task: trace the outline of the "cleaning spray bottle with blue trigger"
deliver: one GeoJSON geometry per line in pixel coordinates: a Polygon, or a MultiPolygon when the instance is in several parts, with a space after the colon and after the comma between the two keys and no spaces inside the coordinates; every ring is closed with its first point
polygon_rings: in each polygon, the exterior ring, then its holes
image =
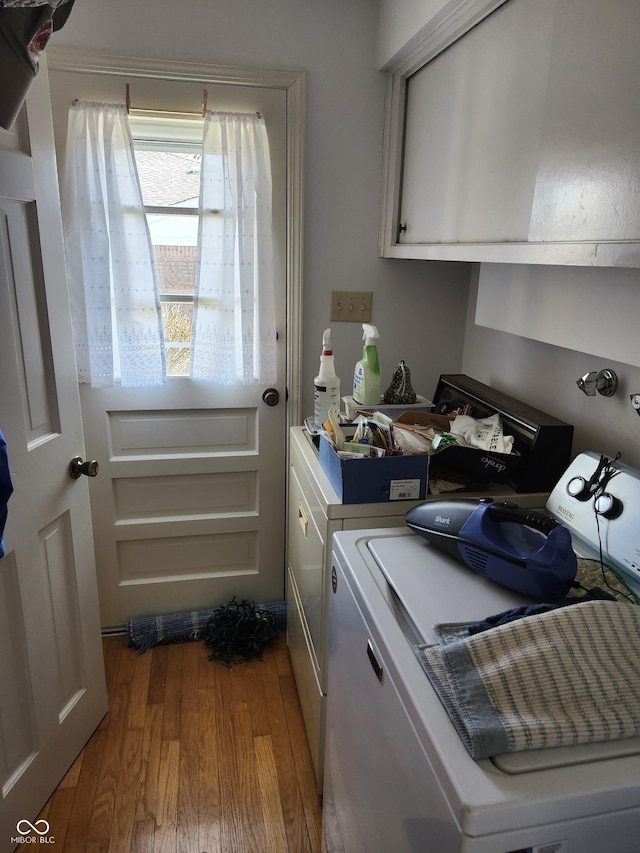
{"type": "Polygon", "coordinates": [[[367,406],[376,406],[380,403],[381,389],[381,374],[376,342],[379,338],[379,333],[375,326],[368,324],[362,324],[364,345],[361,359],[356,363],[353,384],[353,398],[356,403],[367,406]]]}
{"type": "Polygon", "coordinates": [[[329,408],[333,403],[337,414],[340,409],[340,380],[335,371],[331,334],[331,328],[324,330],[319,372],[314,381],[314,419],[316,428],[320,430],[328,417],[329,408]]]}

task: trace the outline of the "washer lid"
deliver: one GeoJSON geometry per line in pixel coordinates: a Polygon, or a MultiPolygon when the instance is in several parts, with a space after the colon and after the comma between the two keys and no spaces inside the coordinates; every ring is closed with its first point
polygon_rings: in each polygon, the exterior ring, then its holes
{"type": "Polygon", "coordinates": [[[533,603],[533,600],[491,582],[419,536],[412,534],[395,537],[371,537],[367,542],[368,549],[391,587],[397,595],[423,641],[427,643],[437,642],[433,626],[441,623],[474,621],[516,606],[533,603]]]}
{"type": "Polygon", "coordinates": [[[640,754],[640,738],[634,737],[619,740],[573,746],[552,748],[543,750],[533,750],[515,753],[507,753],[496,756],[490,759],[497,768],[510,775],[517,775],[530,772],[554,768],[570,766],[615,758],[640,754]]]}

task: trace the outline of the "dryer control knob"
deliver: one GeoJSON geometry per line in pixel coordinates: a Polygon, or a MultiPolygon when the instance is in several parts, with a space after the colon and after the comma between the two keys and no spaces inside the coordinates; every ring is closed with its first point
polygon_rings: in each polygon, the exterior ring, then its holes
{"type": "Polygon", "coordinates": [[[623,504],[619,499],[609,493],[604,492],[595,499],[594,504],[595,512],[602,517],[609,519],[614,519],[620,516],[623,510],[623,504]]]}
{"type": "Polygon", "coordinates": [[[566,486],[566,490],[569,495],[581,501],[586,501],[590,499],[591,493],[589,490],[589,485],[585,478],[580,476],[576,476],[571,479],[566,486]]]}

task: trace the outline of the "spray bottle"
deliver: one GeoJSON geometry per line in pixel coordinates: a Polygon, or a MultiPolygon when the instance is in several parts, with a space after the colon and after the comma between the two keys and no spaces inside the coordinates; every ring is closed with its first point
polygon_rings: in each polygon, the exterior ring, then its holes
{"type": "Polygon", "coordinates": [[[331,329],[326,329],[323,335],[322,352],[320,360],[320,367],[318,376],[314,380],[314,417],[316,428],[320,429],[328,417],[329,408],[333,403],[338,413],[340,408],[340,380],[335,371],[331,337],[331,329]]]}
{"type": "Polygon", "coordinates": [[[381,387],[381,374],[376,342],[379,337],[377,327],[367,324],[362,324],[364,343],[361,360],[356,363],[354,374],[353,389],[353,398],[356,403],[367,406],[376,406],[380,403],[381,387]]]}

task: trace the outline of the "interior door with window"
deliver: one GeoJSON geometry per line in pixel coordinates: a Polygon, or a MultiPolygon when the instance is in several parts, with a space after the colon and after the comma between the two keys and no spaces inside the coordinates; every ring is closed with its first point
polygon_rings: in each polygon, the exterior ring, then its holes
{"type": "MultiPolygon", "coordinates": [[[[80,387],[85,431],[101,467],[100,477],[90,484],[103,628],[118,627],[137,616],[210,608],[226,603],[234,596],[262,603],[284,598],[286,416],[285,395],[286,333],[286,93],[270,88],[206,85],[209,109],[263,113],[267,126],[273,173],[273,216],[278,380],[271,386],[220,386],[188,378],[190,328],[193,305],[199,178],[197,114],[202,108],[203,84],[140,78],[132,82],[130,124],[135,138],[136,158],[154,250],[165,332],[168,378],[165,386],[137,389],[80,387]]],[[[127,78],[84,74],[59,69],[51,74],[59,162],[63,162],[67,107],[73,98],[123,103],[127,78]]]]}
{"type": "Polygon", "coordinates": [[[34,832],[28,828],[107,710],[98,603],[87,479],[69,477],[70,461],[85,451],[75,370],[46,70],[44,58],[23,111],[10,131],[0,131],[0,427],[6,439],[14,491],[9,501],[5,537],[6,554],[0,561],[0,850],[13,850],[21,836],[31,843],[55,837],[55,825],[45,834],[41,823],[34,832]]]}

